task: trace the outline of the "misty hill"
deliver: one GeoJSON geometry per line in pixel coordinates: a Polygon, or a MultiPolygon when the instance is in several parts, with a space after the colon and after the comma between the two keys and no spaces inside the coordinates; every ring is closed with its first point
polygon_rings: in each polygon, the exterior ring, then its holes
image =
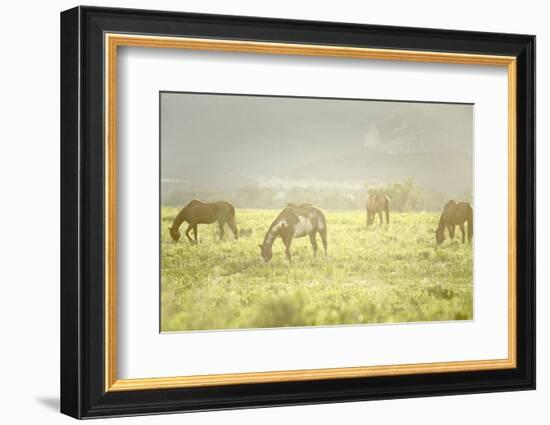
{"type": "Polygon", "coordinates": [[[445,193],[458,193],[471,191],[473,179],[472,172],[472,159],[467,153],[456,151],[400,154],[389,154],[372,150],[365,150],[364,152],[353,155],[343,155],[329,160],[313,161],[298,167],[294,167],[282,173],[291,179],[313,179],[325,181],[367,181],[373,183],[390,183],[413,177],[420,187],[445,193]]]}
{"type": "Polygon", "coordinates": [[[287,202],[302,202],[306,198],[331,208],[349,208],[363,205],[366,194],[366,185],[377,188],[414,181],[415,192],[423,192],[424,201],[413,208],[440,208],[445,199],[472,195],[473,184],[473,105],[416,102],[276,97],[180,93],[163,93],[161,97],[161,157],[162,199],[176,206],[193,197],[208,199],[232,199],[243,207],[265,208],[269,206],[277,208],[287,202]]]}
{"type": "Polygon", "coordinates": [[[258,171],[258,164],[253,162],[247,163],[231,164],[231,160],[222,161],[215,158],[203,160],[199,164],[188,158],[180,159],[177,167],[173,167],[169,177],[174,180],[187,183],[190,187],[231,189],[259,183],[270,179],[300,181],[313,181],[338,185],[339,182],[356,182],[360,184],[366,181],[373,184],[397,182],[412,177],[420,187],[445,193],[459,193],[471,191],[473,179],[472,172],[472,158],[467,154],[459,151],[395,154],[391,154],[363,148],[351,155],[347,154],[329,158],[310,160],[303,158],[299,161],[294,160],[289,164],[284,161],[266,162],[262,164],[262,169],[258,171]],[[205,173],[205,169],[216,170],[212,173],[205,173]]]}

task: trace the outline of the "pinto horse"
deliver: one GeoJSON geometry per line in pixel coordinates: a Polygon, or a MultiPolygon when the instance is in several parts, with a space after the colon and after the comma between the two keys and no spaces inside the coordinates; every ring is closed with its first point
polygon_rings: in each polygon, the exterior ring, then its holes
{"type": "Polygon", "coordinates": [[[437,230],[435,232],[437,245],[441,245],[445,239],[444,232],[447,228],[450,238],[453,239],[455,232],[455,228],[458,224],[460,228],[462,236],[462,243],[465,243],[465,234],[464,223],[467,222],[468,226],[468,241],[471,242],[473,234],[473,210],[471,206],[468,202],[455,202],[454,200],[450,200],[445,206],[441,214],[437,230]]]}
{"type": "Polygon", "coordinates": [[[184,221],[188,223],[185,233],[191,244],[198,244],[198,232],[197,228],[198,224],[210,224],[217,222],[219,227],[220,241],[224,236],[224,226],[226,222],[233,233],[235,239],[238,239],[238,230],[235,223],[235,209],[233,205],[227,202],[222,201],[207,203],[194,199],[184,206],[175,218],[172,225],[169,229],[172,240],[176,242],[180,240],[180,235],[179,228],[184,221]],[[190,233],[192,229],[194,233],[194,240],[191,238],[190,233]]]}
{"type": "Polygon", "coordinates": [[[375,219],[375,215],[378,214],[380,219],[380,224],[383,224],[383,219],[382,212],[385,212],[386,219],[386,223],[389,224],[390,222],[389,213],[390,199],[387,195],[379,193],[380,194],[373,194],[369,195],[366,205],[367,217],[367,226],[372,225],[375,219]]]}
{"type": "Polygon", "coordinates": [[[290,204],[282,210],[270,226],[264,237],[263,243],[259,245],[261,252],[261,256],[267,264],[273,258],[272,245],[277,237],[281,238],[285,247],[285,254],[290,263],[292,260],[290,249],[293,238],[309,236],[315,258],[318,250],[316,236],[319,232],[323,245],[325,256],[327,256],[327,226],[325,217],[322,211],[309,204],[298,205],[290,204]]]}

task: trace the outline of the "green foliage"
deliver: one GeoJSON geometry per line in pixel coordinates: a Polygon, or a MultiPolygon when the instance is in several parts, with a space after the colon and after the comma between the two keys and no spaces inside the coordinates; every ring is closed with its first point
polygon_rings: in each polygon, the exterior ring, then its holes
{"type": "Polygon", "coordinates": [[[422,206],[422,202],[424,199],[424,193],[418,186],[414,178],[409,178],[402,182],[396,182],[383,186],[373,186],[369,187],[365,182],[369,195],[379,193],[389,195],[391,202],[391,209],[398,212],[405,211],[416,211],[422,206]]]}
{"type": "Polygon", "coordinates": [[[440,212],[449,199],[472,201],[472,192],[468,191],[460,193],[444,193],[426,189],[418,184],[414,178],[407,178],[403,180],[385,184],[369,182],[355,186],[324,186],[314,185],[270,186],[251,184],[236,189],[194,188],[190,187],[185,183],[164,182],[162,188],[162,204],[168,206],[181,207],[195,197],[208,202],[219,200],[229,201],[238,208],[245,208],[250,209],[261,208],[280,209],[289,203],[312,203],[324,209],[351,210],[365,208],[367,198],[370,193],[383,193],[388,194],[391,200],[391,209],[398,212],[413,211],[425,211],[440,212]]]}
{"type": "Polygon", "coordinates": [[[241,237],[237,242],[227,230],[225,240],[220,243],[216,225],[199,225],[199,245],[193,247],[183,238],[178,244],[171,241],[167,229],[178,210],[174,208],[162,208],[162,227],[161,326],[163,331],[331,325],[346,324],[468,320],[473,318],[472,245],[447,240],[440,248],[435,248],[434,230],[439,215],[428,213],[392,213],[390,226],[376,224],[367,229],[364,211],[327,211],[329,255],[325,260],[319,240],[319,258],[314,259],[308,237],[295,239],[292,246],[293,263],[289,264],[284,257],[282,243],[278,239],[274,245],[274,258],[270,264],[263,264],[258,246],[278,210],[237,210],[237,219],[241,237]]]}

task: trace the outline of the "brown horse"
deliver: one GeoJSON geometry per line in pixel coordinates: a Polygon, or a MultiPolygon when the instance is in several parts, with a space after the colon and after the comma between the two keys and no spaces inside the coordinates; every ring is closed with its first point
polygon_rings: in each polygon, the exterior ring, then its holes
{"type": "Polygon", "coordinates": [[[447,229],[452,240],[454,238],[455,228],[458,224],[460,228],[462,236],[462,242],[465,243],[465,234],[464,223],[468,222],[468,241],[471,242],[473,233],[473,210],[470,204],[466,202],[455,202],[454,200],[450,200],[445,206],[441,214],[438,227],[436,231],[436,244],[441,245],[445,239],[444,232],[447,229]]]}
{"type": "Polygon", "coordinates": [[[285,253],[288,260],[292,261],[290,249],[293,238],[299,238],[308,235],[312,246],[315,258],[317,255],[317,243],[316,236],[319,232],[323,245],[325,256],[327,256],[327,226],[325,217],[322,211],[309,204],[298,205],[290,204],[280,212],[269,228],[264,238],[263,243],[259,245],[263,259],[267,263],[273,258],[272,245],[277,237],[281,238],[285,247],[285,253]]]}
{"type": "Polygon", "coordinates": [[[369,195],[366,205],[367,217],[367,226],[372,225],[375,219],[375,215],[378,214],[380,219],[380,224],[383,224],[383,219],[382,212],[385,212],[386,220],[387,225],[390,223],[389,212],[390,202],[390,198],[385,194],[378,193],[380,194],[373,194],[369,195]]]}
{"type": "Polygon", "coordinates": [[[227,223],[234,235],[235,239],[238,239],[238,230],[235,223],[235,209],[233,205],[227,202],[222,201],[209,203],[204,203],[198,200],[194,199],[184,206],[175,218],[169,230],[172,239],[177,242],[180,237],[179,229],[182,223],[186,221],[188,225],[185,233],[191,244],[198,244],[198,233],[197,228],[198,224],[210,224],[217,222],[219,227],[220,237],[222,241],[224,234],[224,225],[227,223]],[[194,233],[194,241],[189,234],[192,229],[194,233]]]}

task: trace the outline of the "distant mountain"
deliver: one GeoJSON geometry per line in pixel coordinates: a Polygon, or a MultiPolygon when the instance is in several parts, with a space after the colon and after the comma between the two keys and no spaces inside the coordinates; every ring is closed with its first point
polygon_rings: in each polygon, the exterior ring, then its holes
{"type": "Polygon", "coordinates": [[[296,180],[303,179],[325,181],[377,181],[385,183],[398,182],[412,176],[421,187],[446,193],[470,192],[473,186],[472,159],[467,153],[456,151],[400,154],[390,154],[370,149],[365,149],[352,155],[345,155],[329,159],[308,162],[298,167],[289,168],[283,174],[286,178],[296,180]]]}
{"type": "Polygon", "coordinates": [[[305,157],[298,160],[269,162],[264,165],[253,162],[243,162],[233,165],[230,160],[226,161],[204,159],[200,162],[186,161],[177,167],[173,167],[170,174],[163,173],[166,179],[185,183],[191,188],[233,189],[256,184],[271,179],[297,182],[301,181],[338,184],[338,182],[356,182],[360,184],[366,181],[377,184],[383,184],[402,181],[410,177],[414,178],[419,186],[425,189],[446,193],[458,194],[473,191],[472,159],[467,153],[456,151],[397,154],[392,154],[372,149],[360,148],[355,153],[310,161],[305,157]],[[213,170],[210,173],[204,170],[213,170]]]}
{"type": "Polygon", "coordinates": [[[163,170],[162,174],[165,181],[188,183],[189,187],[212,188],[223,188],[230,189],[256,183],[254,179],[247,176],[251,173],[241,167],[236,167],[221,161],[204,159],[198,162],[190,161],[181,161],[177,166],[174,164],[163,164],[169,171],[163,170]]]}

